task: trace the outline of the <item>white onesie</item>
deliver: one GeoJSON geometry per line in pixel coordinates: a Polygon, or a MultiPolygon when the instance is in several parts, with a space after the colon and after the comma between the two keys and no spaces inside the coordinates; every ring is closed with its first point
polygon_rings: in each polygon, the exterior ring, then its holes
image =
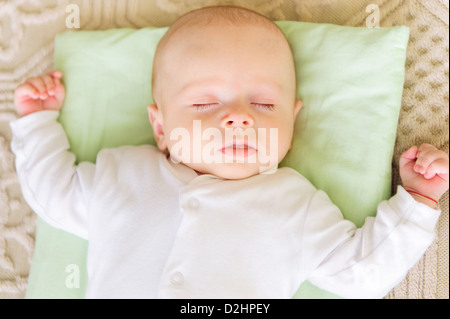
{"type": "Polygon", "coordinates": [[[347,298],[379,298],[388,293],[420,258],[434,239],[434,231],[440,212],[418,203],[401,187],[393,198],[380,204],[376,218],[367,218],[364,227],[357,229],[354,224],[346,220],[324,192],[317,190],[299,173],[289,168],[282,168],[271,174],[263,174],[242,180],[225,180],[209,175],[199,176],[186,166],[173,163],[153,146],[125,147],[104,150],[99,153],[96,164],[80,163],[77,167],[66,136],[57,120],[59,113],[55,111],[43,111],[29,115],[12,123],[13,135],[12,148],[16,156],[17,170],[25,198],[38,215],[52,225],[89,240],[87,298],[291,298],[304,279],[326,290],[347,298]]]}

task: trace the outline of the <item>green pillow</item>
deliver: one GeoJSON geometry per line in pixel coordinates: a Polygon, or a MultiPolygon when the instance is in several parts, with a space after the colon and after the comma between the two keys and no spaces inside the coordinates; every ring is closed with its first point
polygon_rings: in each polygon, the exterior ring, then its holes
{"type": "MultiPolygon", "coordinates": [[[[404,66],[410,29],[403,27],[370,29],[298,22],[276,22],[285,33],[292,47],[296,63],[298,80],[298,97],[303,100],[304,106],[298,117],[292,149],[281,165],[295,168],[317,187],[325,191],[348,219],[361,226],[367,216],[375,215],[378,204],[391,196],[391,166],[404,79],[404,66]]],[[[168,28],[146,28],[141,30],[123,29],[70,32],[58,35],[55,42],[55,68],[63,72],[67,93],[60,120],[66,130],[73,151],[79,161],[95,161],[96,155],[102,148],[124,145],[154,144],[151,127],[148,120],[146,106],[151,103],[151,70],[154,51],[159,40],[168,28]]],[[[86,266],[87,243],[82,239],[53,228],[39,219],[35,252],[28,285],[27,298],[83,298],[87,281],[86,266]]],[[[333,298],[337,296],[321,290],[306,282],[300,288],[294,298],[333,298]]]]}

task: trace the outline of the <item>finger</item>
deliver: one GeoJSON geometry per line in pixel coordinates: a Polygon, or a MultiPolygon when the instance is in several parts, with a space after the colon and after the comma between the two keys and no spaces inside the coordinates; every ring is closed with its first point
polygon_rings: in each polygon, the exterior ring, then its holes
{"type": "Polygon", "coordinates": [[[53,77],[52,78],[53,82],[55,89],[56,89],[61,86],[62,86],[60,79],[61,78],[53,77]]]}
{"type": "Polygon", "coordinates": [[[415,164],[413,168],[416,172],[421,174],[425,174],[427,166],[423,166],[422,164],[423,164],[419,159],[419,158],[424,159],[428,152],[437,150],[433,145],[425,143],[424,143],[419,146],[417,154],[417,160],[419,160],[419,162],[415,164]]]}
{"type": "Polygon", "coordinates": [[[44,81],[40,77],[38,78],[30,78],[25,82],[33,86],[39,93],[41,99],[43,99],[47,97],[46,88],[44,81]]]}
{"type": "Polygon", "coordinates": [[[60,99],[64,97],[65,95],[65,90],[64,85],[60,82],[59,78],[53,78],[53,80],[55,88],[55,97],[58,99],[60,99]]]}
{"type": "Polygon", "coordinates": [[[449,165],[448,159],[444,158],[441,157],[434,161],[428,166],[427,170],[424,175],[424,178],[429,179],[433,179],[437,174],[446,180],[448,180],[449,168],[448,163],[449,165]]]}
{"type": "Polygon", "coordinates": [[[15,93],[15,98],[16,100],[20,100],[24,98],[24,97],[28,97],[28,96],[34,99],[40,98],[39,97],[39,93],[31,84],[27,83],[23,83],[16,88],[15,93]]]}
{"type": "Polygon", "coordinates": [[[46,87],[46,91],[49,96],[54,96],[55,92],[55,87],[53,79],[50,75],[45,75],[47,76],[43,76],[42,79],[46,87]]]}
{"type": "Polygon", "coordinates": [[[418,154],[423,153],[425,153],[431,150],[437,150],[435,149],[437,148],[432,145],[427,143],[424,143],[420,145],[418,149],[418,154]]]}
{"type": "Polygon", "coordinates": [[[425,174],[427,172],[429,165],[439,159],[445,158],[448,156],[443,151],[437,150],[437,149],[433,147],[434,148],[428,148],[426,151],[419,153],[414,168],[415,171],[421,174],[425,174]]]}
{"type": "Polygon", "coordinates": [[[415,161],[417,157],[418,151],[418,150],[417,146],[412,146],[411,148],[401,154],[401,156],[399,162],[400,167],[403,167],[409,163],[411,163],[415,161]]]}
{"type": "Polygon", "coordinates": [[[54,78],[58,79],[62,78],[62,73],[61,71],[53,70],[55,71],[50,71],[48,74],[52,76],[54,78]]]}

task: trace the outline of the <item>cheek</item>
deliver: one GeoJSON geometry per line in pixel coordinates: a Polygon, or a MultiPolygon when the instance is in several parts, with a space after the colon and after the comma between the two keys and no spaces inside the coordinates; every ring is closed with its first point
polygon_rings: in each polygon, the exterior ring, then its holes
{"type": "Polygon", "coordinates": [[[183,123],[178,120],[174,121],[175,120],[166,120],[164,123],[164,130],[166,141],[169,151],[175,144],[180,143],[187,143],[189,138],[191,134],[190,130],[192,129],[192,123],[190,126],[183,123]]]}
{"type": "Polygon", "coordinates": [[[290,148],[291,146],[292,139],[292,135],[291,133],[286,131],[287,130],[279,130],[278,133],[278,149],[280,160],[284,157],[290,148]]]}
{"type": "Polygon", "coordinates": [[[278,126],[278,135],[277,139],[279,156],[284,157],[291,147],[294,131],[294,124],[292,120],[286,119],[285,123],[287,123],[287,125],[282,125],[278,126]]]}

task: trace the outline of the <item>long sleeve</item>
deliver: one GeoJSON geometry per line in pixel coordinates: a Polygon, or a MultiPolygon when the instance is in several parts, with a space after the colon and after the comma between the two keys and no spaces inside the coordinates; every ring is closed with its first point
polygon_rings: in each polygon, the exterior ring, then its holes
{"type": "MultiPolygon", "coordinates": [[[[404,278],[409,270],[423,255],[435,238],[435,226],[441,213],[415,201],[400,185],[395,196],[379,205],[376,218],[368,217],[363,227],[358,229],[347,221],[338,222],[328,221],[329,225],[323,228],[322,234],[317,234],[317,227],[306,227],[316,233],[308,235],[314,247],[310,254],[316,254],[321,251],[321,247],[330,246],[334,248],[329,255],[322,256],[323,260],[319,266],[308,279],[317,286],[346,298],[382,298],[404,278]]],[[[329,210],[338,210],[331,205],[325,205],[329,200],[323,192],[318,192],[310,204],[311,213],[309,214],[307,223],[311,225],[323,225],[325,216],[338,216],[340,213],[330,214],[329,210]]]]}
{"type": "Polygon", "coordinates": [[[33,210],[44,220],[51,225],[87,239],[88,235],[87,216],[88,195],[92,186],[95,173],[95,165],[91,163],[80,163],[77,167],[75,155],[69,151],[70,145],[62,127],[57,121],[60,112],[52,111],[43,111],[26,116],[11,123],[13,135],[11,146],[16,158],[16,167],[24,197],[33,210]]]}

